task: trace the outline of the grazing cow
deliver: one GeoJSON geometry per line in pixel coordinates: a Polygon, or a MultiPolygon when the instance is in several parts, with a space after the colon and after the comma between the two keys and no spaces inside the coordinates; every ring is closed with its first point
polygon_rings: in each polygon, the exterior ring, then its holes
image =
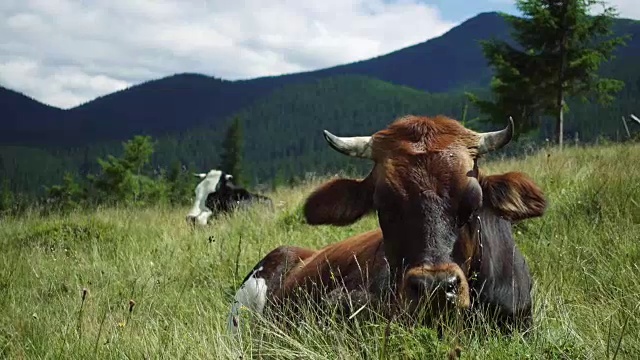
{"type": "Polygon", "coordinates": [[[230,181],[234,176],[212,168],[208,173],[193,174],[203,180],[196,186],[194,203],[186,218],[188,222],[195,224],[206,225],[210,217],[221,212],[229,212],[239,207],[245,207],[250,204],[257,202],[262,202],[271,206],[271,200],[267,197],[257,194],[253,194],[242,188],[235,185],[230,181]]]}
{"type": "MultiPolygon", "coordinates": [[[[419,312],[444,315],[448,309],[482,309],[491,311],[504,331],[515,325],[530,326],[532,309],[531,290],[532,281],[528,267],[512,236],[511,222],[541,216],[546,209],[546,201],[540,188],[522,172],[512,172],[496,175],[486,175],[478,171],[477,162],[482,155],[507,145],[513,134],[513,119],[504,130],[480,134],[465,128],[458,121],[442,116],[435,117],[405,116],[371,136],[339,137],[324,131],[325,139],[332,148],[345,155],[373,160],[373,168],[367,177],[360,180],[340,178],[331,180],[316,189],[306,200],[303,210],[308,223],[314,225],[329,224],[339,226],[351,224],[370,212],[376,212],[380,228],[314,250],[290,246],[277,247],[261,259],[245,279],[236,293],[228,320],[231,332],[236,332],[239,325],[239,309],[243,307],[261,313],[268,307],[284,308],[298,302],[300,294],[318,305],[330,302],[336,294],[348,294],[354,304],[356,300],[390,309],[403,308],[406,315],[419,312]]],[[[354,311],[354,305],[344,304],[347,311],[354,311]]]]}
{"type": "Polygon", "coordinates": [[[221,177],[216,191],[208,195],[205,203],[207,208],[212,210],[214,213],[223,212],[229,212],[237,208],[245,208],[254,203],[262,203],[267,205],[271,208],[273,207],[272,200],[268,197],[250,192],[243,188],[235,185],[231,182],[232,176],[227,174],[226,176],[221,177]]]}

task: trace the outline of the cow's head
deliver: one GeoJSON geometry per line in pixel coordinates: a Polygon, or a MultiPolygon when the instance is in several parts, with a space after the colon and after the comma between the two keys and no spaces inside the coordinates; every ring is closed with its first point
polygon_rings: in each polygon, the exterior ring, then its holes
{"type": "Polygon", "coordinates": [[[194,203],[186,218],[189,223],[204,225],[206,225],[208,220],[213,213],[206,205],[206,201],[209,195],[217,191],[219,187],[221,179],[230,180],[232,176],[219,170],[213,169],[206,173],[193,174],[193,175],[203,180],[195,187],[195,196],[194,203]]]}
{"type": "MultiPolygon", "coordinates": [[[[342,225],[351,224],[370,211],[377,211],[378,220],[383,233],[385,253],[397,281],[399,293],[414,304],[429,298],[432,304],[455,303],[464,309],[470,305],[468,276],[454,256],[454,245],[460,241],[476,241],[479,223],[474,215],[484,205],[493,208],[498,215],[513,220],[541,215],[545,205],[542,193],[534,183],[519,173],[494,175],[485,181],[479,175],[477,161],[480,156],[505,146],[513,136],[513,122],[511,118],[506,129],[481,134],[465,128],[458,121],[442,116],[434,117],[405,116],[372,136],[338,137],[325,130],[325,139],[332,148],[345,155],[373,160],[374,167],[365,179],[335,179],[327,182],[311,194],[305,204],[304,211],[307,223],[342,225]]],[[[462,248],[474,250],[472,246],[465,244],[462,248]]]]}

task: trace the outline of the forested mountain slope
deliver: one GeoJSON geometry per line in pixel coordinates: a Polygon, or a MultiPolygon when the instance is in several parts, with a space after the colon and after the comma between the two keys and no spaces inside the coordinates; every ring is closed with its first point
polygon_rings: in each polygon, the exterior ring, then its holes
{"type": "Polygon", "coordinates": [[[44,134],[58,131],[58,127],[63,123],[64,119],[65,111],[57,108],[46,105],[13,90],[0,86],[0,144],[15,144],[32,143],[42,138],[44,134]]]}
{"type": "MultiPolygon", "coordinates": [[[[494,130],[472,121],[478,115],[475,109],[467,104],[462,94],[432,94],[366,77],[353,75],[328,78],[284,87],[227,118],[224,123],[202,125],[176,135],[156,137],[157,143],[152,166],[166,168],[176,162],[190,166],[199,171],[205,171],[218,166],[224,127],[235,116],[241,117],[243,127],[245,167],[250,183],[271,182],[274,178],[287,179],[293,176],[303,176],[305,172],[325,173],[348,169],[366,170],[370,164],[366,161],[341,156],[327,146],[321,132],[324,128],[338,135],[354,135],[369,134],[383,127],[398,116],[409,114],[443,114],[462,120],[466,117],[468,127],[478,130],[494,130]]],[[[96,157],[111,154],[118,156],[121,152],[121,141],[112,141],[53,151],[0,147],[0,169],[12,182],[12,188],[17,191],[41,192],[45,185],[59,182],[65,169],[84,175],[98,170],[96,157]]],[[[640,89],[639,82],[628,86],[611,107],[605,107],[570,101],[571,110],[566,115],[566,128],[570,138],[577,131],[582,141],[591,141],[604,134],[613,139],[621,138],[624,130],[620,121],[621,114],[627,114],[639,107],[640,89]]],[[[536,138],[543,138],[552,134],[553,125],[549,122],[543,126],[536,138]]],[[[513,142],[502,153],[512,151],[525,145],[513,142]]],[[[640,131],[640,126],[630,124],[631,131],[640,131]]]]}
{"type": "MultiPolygon", "coordinates": [[[[142,84],[99,98],[67,111],[50,107],[10,90],[0,88],[0,178],[9,179],[12,191],[42,193],[43,186],[59,182],[65,170],[85,174],[97,170],[96,157],[121,152],[121,142],[137,134],[149,134],[158,140],[153,166],[167,167],[172,163],[191,164],[202,171],[218,166],[221,138],[232,116],[240,116],[244,124],[246,168],[251,182],[270,182],[275,176],[288,177],[309,171],[324,172],[342,169],[347,165],[365,168],[366,164],[339,156],[327,148],[322,137],[322,128],[341,135],[361,134],[377,130],[398,116],[407,114],[446,115],[462,119],[466,103],[461,90],[486,91],[490,73],[476,40],[492,36],[503,37],[508,33],[503,20],[494,12],[476,16],[441,37],[376,58],[352,64],[311,72],[243,81],[227,81],[197,74],[180,74],[142,84]],[[428,93],[423,90],[450,91],[441,93],[428,93]]],[[[566,137],[572,137],[577,132],[584,142],[604,136],[619,140],[624,134],[620,116],[640,112],[640,43],[640,23],[632,20],[616,20],[615,33],[633,35],[626,47],[620,48],[616,59],[602,68],[603,73],[625,81],[626,87],[611,106],[607,107],[570,101],[570,110],[566,116],[566,137]]],[[[552,125],[545,123],[538,135],[538,139],[551,136],[552,125]]],[[[472,119],[478,114],[469,106],[465,117],[472,119]]]]}
{"type": "MultiPolygon", "coordinates": [[[[322,130],[326,129],[337,135],[351,136],[358,135],[368,135],[384,127],[396,118],[408,114],[436,115],[443,114],[466,122],[467,126],[476,130],[496,130],[473,120],[478,116],[477,110],[468,104],[462,93],[444,94],[432,94],[362,76],[339,76],[286,87],[235,114],[243,120],[246,166],[251,176],[256,182],[269,180],[279,174],[286,177],[303,174],[308,171],[322,173],[339,171],[349,167],[363,169],[370,165],[365,161],[347,158],[330,149],[322,136],[322,130]]],[[[595,141],[599,136],[619,141],[624,136],[621,115],[625,115],[640,109],[640,77],[636,77],[619,95],[614,103],[606,107],[593,104],[586,104],[573,99],[569,100],[570,111],[565,116],[567,137],[572,139],[577,132],[581,141],[595,141]]],[[[220,146],[224,132],[217,126],[204,126],[186,132],[180,136],[160,141],[156,161],[165,164],[174,161],[192,161],[195,166],[203,170],[217,166],[220,146]]],[[[552,137],[554,129],[553,119],[546,119],[539,132],[531,134],[508,146],[505,152],[513,151],[526,142],[552,137]]],[[[631,131],[640,131],[640,126],[630,124],[631,131]]]]}
{"type": "MultiPolygon", "coordinates": [[[[487,87],[491,74],[478,41],[494,37],[504,39],[509,37],[508,26],[498,13],[493,12],[480,14],[464,22],[440,37],[367,60],[309,72],[239,81],[227,81],[199,74],[182,73],[147,82],[98,98],[66,111],[51,108],[33,113],[31,108],[45,106],[26,97],[21,101],[12,100],[15,94],[0,93],[0,126],[3,130],[0,143],[44,147],[81,146],[99,141],[121,141],[141,133],[157,136],[175,134],[201,125],[216,126],[232,114],[241,110],[286,85],[307,83],[318,79],[348,74],[365,76],[430,92],[455,92],[471,87],[487,87]]],[[[640,22],[620,18],[615,24],[615,33],[636,35],[618,53],[617,58],[602,71],[622,80],[639,77],[640,69],[636,64],[640,63],[640,22]]]]}

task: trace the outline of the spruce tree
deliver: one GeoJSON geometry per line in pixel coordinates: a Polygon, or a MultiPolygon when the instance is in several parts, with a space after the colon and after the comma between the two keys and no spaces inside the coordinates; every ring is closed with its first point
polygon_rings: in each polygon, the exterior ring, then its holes
{"type": "Polygon", "coordinates": [[[169,189],[169,199],[172,204],[188,204],[194,189],[191,181],[192,177],[188,175],[196,171],[187,172],[185,166],[176,159],[172,163],[167,176],[167,181],[169,189]]]}
{"type": "Polygon", "coordinates": [[[564,113],[568,96],[584,100],[593,99],[602,104],[609,104],[624,85],[622,81],[599,77],[597,72],[602,62],[610,60],[616,47],[625,43],[625,37],[613,37],[610,27],[617,14],[615,9],[600,0],[517,0],[517,6],[524,16],[502,15],[513,28],[512,37],[519,46],[515,47],[504,41],[491,40],[482,43],[484,53],[489,63],[496,71],[492,85],[495,101],[482,101],[470,96],[479,109],[495,122],[504,123],[506,116],[511,115],[520,119],[519,130],[528,130],[536,127],[535,118],[541,114],[556,117],[556,135],[561,149],[563,141],[564,113]],[[596,5],[602,5],[602,10],[598,15],[593,15],[596,5]]]}
{"type": "Polygon", "coordinates": [[[63,185],[54,185],[47,188],[47,198],[60,210],[66,211],[77,207],[82,199],[84,191],[81,186],[77,183],[73,174],[67,171],[64,175],[63,180],[63,185]]]}
{"type": "Polygon", "coordinates": [[[109,154],[106,159],[98,158],[97,161],[101,168],[101,173],[97,175],[89,175],[88,179],[91,183],[103,196],[103,200],[119,202],[127,202],[131,201],[135,202],[149,194],[156,191],[152,180],[144,174],[145,166],[149,164],[154,150],[154,144],[151,137],[147,136],[136,136],[122,144],[124,153],[120,159],[109,154]]]}
{"type": "Polygon", "coordinates": [[[222,144],[222,150],[220,168],[223,171],[233,176],[233,182],[238,185],[244,185],[243,170],[242,164],[243,160],[243,151],[242,126],[240,118],[236,116],[228,128],[222,144]]]}
{"type": "Polygon", "coordinates": [[[5,212],[9,212],[14,206],[14,195],[10,188],[9,179],[5,177],[0,184],[0,215],[5,212]]]}
{"type": "Polygon", "coordinates": [[[85,146],[83,150],[83,159],[79,167],[79,173],[81,177],[85,177],[90,173],[91,167],[91,162],[89,158],[89,146],[85,146]]]}
{"type": "Polygon", "coordinates": [[[14,198],[13,194],[10,188],[10,184],[8,174],[5,170],[3,156],[0,154],[0,179],[2,179],[0,186],[0,215],[6,211],[8,212],[13,206],[14,198]]]}
{"type": "Polygon", "coordinates": [[[142,136],[138,135],[123,144],[124,154],[123,159],[129,170],[130,170],[136,175],[141,175],[144,167],[146,165],[151,161],[151,157],[154,152],[155,144],[150,136],[142,136]]]}

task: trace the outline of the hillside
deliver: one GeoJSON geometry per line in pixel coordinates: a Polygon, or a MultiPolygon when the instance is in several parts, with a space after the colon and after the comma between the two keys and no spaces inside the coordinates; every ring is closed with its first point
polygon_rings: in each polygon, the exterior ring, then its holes
{"type": "MultiPolygon", "coordinates": [[[[382,128],[397,117],[408,114],[444,114],[464,121],[466,101],[461,94],[432,94],[367,77],[351,75],[328,78],[282,87],[232,115],[240,117],[243,123],[244,145],[244,168],[251,186],[303,176],[306,172],[331,173],[344,168],[361,172],[368,163],[341,156],[327,146],[321,132],[326,129],[340,135],[353,135],[370,133],[382,128]]],[[[35,150],[21,151],[0,146],[0,174],[4,173],[10,179],[12,191],[42,194],[44,186],[61,182],[63,170],[84,174],[99,171],[96,158],[109,154],[118,155],[123,151],[119,140],[60,150],[35,150]]],[[[206,171],[219,165],[223,128],[231,118],[227,118],[224,122],[200,125],[175,135],[156,137],[157,142],[152,167],[166,168],[175,163],[187,164],[200,171],[206,171]]],[[[640,88],[638,84],[626,88],[611,107],[605,107],[569,102],[571,110],[566,116],[567,136],[578,132],[582,141],[593,141],[603,135],[620,140],[623,130],[619,115],[635,111],[640,105],[640,88]]],[[[517,153],[527,148],[531,139],[524,137],[507,146],[505,153],[517,153]]],[[[468,126],[477,130],[492,130],[472,121],[478,114],[474,107],[467,107],[466,118],[468,126]]],[[[537,139],[552,136],[553,124],[549,122],[544,124],[539,134],[533,134],[537,139]]],[[[631,131],[640,132],[640,126],[630,125],[631,131]]]]}
{"type": "MultiPolygon", "coordinates": [[[[365,76],[429,92],[449,92],[471,87],[486,87],[491,75],[477,41],[491,37],[508,38],[508,26],[496,12],[479,14],[439,37],[372,59],[309,72],[241,81],[228,81],[197,74],[178,74],[136,85],[130,88],[95,99],[75,108],[48,116],[29,113],[30,104],[1,99],[7,95],[0,94],[0,126],[6,130],[0,138],[0,145],[7,143],[34,146],[81,146],[99,141],[120,141],[141,133],[157,136],[175,134],[200,125],[216,126],[225,121],[228,116],[269,95],[272,91],[291,84],[299,84],[324,78],[348,74],[365,76]],[[32,124],[41,120],[56,126],[39,127],[27,126],[14,130],[22,124],[32,124]],[[25,133],[23,128],[31,130],[25,133]]],[[[640,62],[640,36],[634,36],[625,49],[620,50],[618,58],[602,71],[625,81],[640,78],[640,68],[632,65],[640,62]]],[[[624,19],[616,20],[615,30],[619,34],[640,34],[640,23],[624,19]]]]}
{"type": "Polygon", "coordinates": [[[305,317],[283,332],[265,320],[242,318],[252,322],[241,340],[225,336],[226,320],[233,293],[246,273],[271,249],[284,244],[316,248],[376,227],[375,216],[368,216],[348,227],[309,226],[301,222],[297,207],[322,179],[294,188],[284,187],[270,194],[278,205],[273,213],[260,207],[222,218],[206,228],[190,229],[183,219],[189,207],[103,208],[84,210],[61,216],[44,216],[38,211],[0,220],[0,314],[0,341],[2,358],[67,358],[78,359],[145,358],[202,358],[233,359],[245,358],[308,359],[444,359],[453,346],[460,345],[463,359],[637,359],[640,352],[639,276],[640,186],[640,167],[634,165],[640,156],[640,144],[568,149],[561,154],[541,152],[522,160],[480,164],[489,174],[523,170],[539,184],[550,202],[545,216],[515,225],[514,236],[531,269],[534,280],[534,328],[526,335],[501,336],[485,327],[481,320],[469,327],[446,326],[441,339],[429,328],[403,326],[397,321],[366,322],[357,314],[346,325],[331,318],[319,323],[305,317]]]}
{"type": "MultiPolygon", "coordinates": [[[[445,113],[454,116],[461,116],[464,106],[464,97],[445,94],[429,94],[416,90],[361,76],[344,76],[285,86],[233,115],[242,117],[243,126],[246,168],[253,183],[270,182],[277,173],[286,178],[309,171],[332,171],[345,162],[351,162],[355,167],[362,164],[336,155],[327,149],[321,131],[326,127],[337,133],[345,134],[362,131],[373,131],[385,125],[395,117],[409,113],[445,113]]],[[[226,126],[226,118],[224,124],[211,123],[195,127],[176,135],[156,137],[158,141],[152,165],[166,167],[175,162],[190,164],[203,171],[218,166],[222,137],[221,126],[226,126]]],[[[14,191],[42,192],[42,185],[50,185],[60,181],[61,162],[43,164],[49,157],[29,156],[54,150],[22,153],[0,146],[0,159],[4,158],[4,169],[8,177],[12,179],[14,191]]],[[[112,141],[55,151],[56,155],[74,164],[68,169],[76,173],[83,164],[89,172],[98,170],[95,158],[109,154],[118,155],[121,151],[121,141],[112,141]]]]}
{"type": "MultiPolygon", "coordinates": [[[[335,172],[346,167],[356,170],[363,170],[369,163],[339,155],[328,147],[322,135],[322,130],[327,129],[338,135],[355,135],[370,134],[384,127],[396,118],[408,114],[430,115],[443,114],[464,121],[466,101],[463,95],[449,94],[429,94],[416,90],[361,76],[340,76],[284,87],[234,115],[243,119],[245,146],[245,168],[254,183],[269,182],[277,176],[288,178],[310,172],[322,174],[335,172]]],[[[568,101],[571,111],[567,113],[565,127],[569,140],[577,132],[582,142],[592,142],[602,136],[621,140],[622,125],[619,116],[640,109],[640,88],[634,84],[623,91],[610,107],[585,104],[575,100],[568,101]]],[[[174,161],[191,162],[199,169],[207,169],[217,166],[220,146],[223,134],[217,126],[194,128],[179,136],[173,136],[169,139],[161,138],[155,159],[157,164],[169,164],[174,161]]],[[[538,134],[532,134],[510,144],[505,151],[512,154],[523,151],[534,137],[538,139],[553,136],[554,123],[550,118],[543,125],[538,134]]],[[[479,115],[475,108],[468,106],[466,114],[467,126],[477,130],[496,130],[471,121],[479,115]]],[[[640,132],[640,126],[629,125],[632,132],[640,132]]]]}
{"type": "Polygon", "coordinates": [[[25,95],[9,89],[0,86],[0,144],[33,144],[42,139],[45,134],[58,131],[58,129],[64,120],[65,111],[60,109],[43,104],[25,95]]]}
{"type": "MultiPolygon", "coordinates": [[[[288,178],[295,175],[300,176],[307,172],[328,173],[346,167],[357,169],[368,164],[341,156],[329,149],[322,135],[322,129],[328,129],[336,134],[351,135],[375,132],[399,116],[407,114],[427,114],[442,113],[461,118],[465,104],[464,96],[445,94],[429,94],[407,87],[399,86],[375,79],[354,75],[334,77],[283,87],[233,115],[241,118],[243,123],[245,167],[254,183],[268,181],[277,176],[288,178]]],[[[218,166],[219,150],[223,134],[217,126],[203,126],[186,131],[183,135],[160,139],[155,161],[162,163],[170,163],[174,161],[191,162],[198,168],[205,169],[218,166]]],[[[470,109],[468,117],[475,116],[475,112],[470,109]]]]}
{"type": "Polygon", "coordinates": [[[494,37],[500,39],[509,39],[509,27],[499,14],[494,12],[480,14],[463,22],[441,36],[383,55],[371,59],[303,73],[274,77],[268,77],[246,81],[250,82],[263,82],[286,83],[292,80],[308,80],[314,78],[349,74],[366,76],[430,92],[447,92],[470,86],[486,86],[491,77],[491,71],[488,67],[478,41],[494,37]]]}
{"type": "Polygon", "coordinates": [[[135,134],[143,134],[156,135],[177,133],[198,124],[211,123],[215,124],[237,109],[241,109],[267,92],[254,84],[242,84],[223,80],[198,74],[179,74],[156,80],[150,81],[94,100],[69,110],[63,126],[70,136],[65,136],[63,144],[83,145],[91,139],[107,141],[124,139],[135,134]]]}

